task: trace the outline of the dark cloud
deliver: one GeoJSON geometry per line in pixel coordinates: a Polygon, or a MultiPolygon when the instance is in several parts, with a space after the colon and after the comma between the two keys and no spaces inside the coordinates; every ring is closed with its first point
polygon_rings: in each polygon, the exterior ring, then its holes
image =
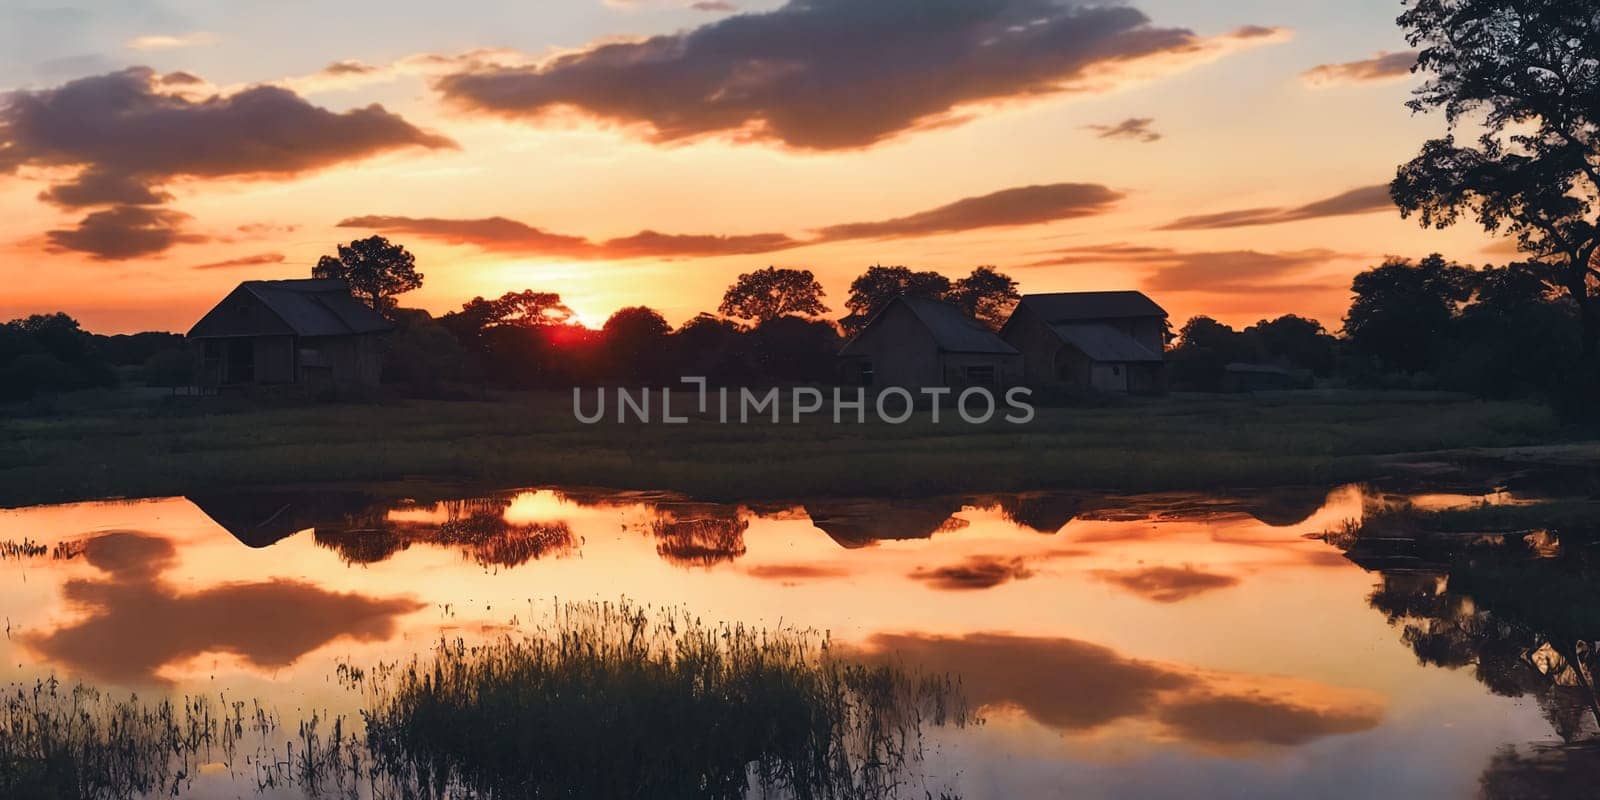
{"type": "Polygon", "coordinates": [[[931,569],[918,569],[909,575],[912,579],[927,582],[932,588],[951,591],[987,589],[1015,580],[1022,580],[1032,577],[1034,573],[1022,558],[1004,558],[980,555],[970,557],[960,563],[931,569]]]}
{"type": "Polygon", "coordinates": [[[167,85],[189,86],[200,80],[184,72],[160,76],[148,67],[135,68],[74,80],[52,89],[11,92],[0,106],[0,174],[26,167],[79,169],[77,176],[46,191],[42,199],[63,206],[116,205],[112,210],[92,213],[73,231],[53,231],[48,236],[57,249],[81,250],[101,259],[126,258],[158,252],[177,242],[177,212],[133,208],[167,202],[172,197],[158,188],[174,180],[289,176],[406,147],[442,148],[455,146],[449,139],[422,131],[378,105],[337,113],[312,105],[287,89],[258,85],[233,94],[198,98],[165,92],[167,85]],[[129,234],[127,242],[114,239],[118,230],[129,234]]]}
{"type": "Polygon", "coordinates": [[[1296,694],[1313,686],[1275,687],[1272,680],[1251,675],[1210,673],[1192,667],[1132,659],[1104,646],[1073,639],[982,633],[953,637],[912,634],[878,634],[867,641],[868,652],[880,655],[892,654],[921,669],[958,675],[967,699],[981,709],[1016,709],[1039,723],[1066,732],[1091,731],[1123,719],[1152,721],[1176,739],[1207,748],[1299,745],[1325,736],[1370,730],[1381,721],[1381,710],[1366,699],[1325,687],[1316,687],[1317,692],[1334,695],[1337,702],[1301,700],[1296,694]]]}
{"type": "Polygon", "coordinates": [[[1323,281],[1313,277],[1322,266],[1333,260],[1349,258],[1354,255],[1323,249],[1264,253],[1257,251],[1184,251],[1167,248],[1114,243],[1052,250],[1051,257],[1021,265],[1025,268],[1117,263],[1147,268],[1143,288],[1156,291],[1202,291],[1241,293],[1282,293],[1342,288],[1344,283],[1323,281]]]}
{"type": "Polygon", "coordinates": [[[1203,55],[1276,33],[1272,29],[1252,28],[1208,40],[1184,29],[1157,27],[1138,9],[1116,5],[1083,5],[1046,0],[977,0],[929,4],[923,0],[794,0],[773,11],[733,16],[684,32],[635,41],[602,43],[531,66],[477,65],[439,79],[435,87],[461,108],[522,119],[568,108],[614,124],[643,126],[655,140],[671,141],[718,134],[818,150],[866,147],[904,132],[953,122],[964,107],[1085,89],[1086,79],[1109,68],[1145,57],[1203,55]]]}
{"type": "Polygon", "coordinates": [[[250,266],[256,266],[282,263],[286,257],[281,253],[263,253],[253,255],[196,265],[191,269],[202,270],[223,269],[250,266]]]}
{"type": "Polygon", "coordinates": [[[368,641],[385,640],[394,634],[398,617],[422,608],[422,604],[402,598],[376,599],[353,593],[334,593],[307,583],[284,579],[250,583],[226,583],[192,592],[166,582],[161,575],[175,562],[175,549],[166,538],[145,533],[117,532],[98,536],[85,544],[85,558],[105,575],[97,580],[68,580],[63,590],[67,600],[87,613],[82,619],[51,631],[25,635],[22,643],[48,660],[98,679],[127,683],[158,683],[160,670],[207,653],[230,653],[259,668],[286,667],[318,647],[341,638],[368,641]]]}
{"type": "Polygon", "coordinates": [[[1306,83],[1316,86],[1380,82],[1400,79],[1410,75],[1417,59],[1417,53],[1410,51],[1395,52],[1381,52],[1372,58],[1344,63],[1319,65],[1301,74],[1306,83]]]}
{"type": "Polygon", "coordinates": [[[1095,577],[1152,601],[1162,603],[1176,603],[1207,592],[1231,587],[1239,583],[1238,577],[1204,572],[1190,567],[1152,567],[1143,569],[1127,571],[1100,570],[1094,573],[1095,577]]]}
{"type": "Polygon", "coordinates": [[[1060,183],[1012,188],[961,200],[928,211],[889,220],[830,226],[819,231],[823,240],[912,237],[985,228],[1027,225],[1105,213],[1125,195],[1098,184],[1060,183]]]}
{"type": "Polygon", "coordinates": [[[207,241],[205,236],[184,232],[190,216],[181,212],[149,206],[121,205],[89,213],[74,228],[51,230],[46,233],[47,246],[52,252],[71,251],[82,252],[97,260],[120,260],[159,253],[177,244],[207,241]]]}
{"type": "Polygon", "coordinates": [[[130,205],[156,205],[171,201],[172,194],[154,189],[139,177],[119,172],[110,172],[97,169],[86,169],[75,178],[67,182],[55,185],[40,193],[39,200],[67,208],[113,204],[130,205]]]}
{"type": "Polygon", "coordinates": [[[1394,208],[1387,184],[1358,188],[1327,198],[1296,207],[1264,207],[1184,217],[1162,226],[1157,230],[1203,230],[1279,224],[1318,218],[1351,215],[1390,210],[1394,208]]]}
{"type": "Polygon", "coordinates": [[[709,12],[717,12],[730,13],[738,10],[738,6],[725,0],[696,0],[696,2],[692,2],[689,7],[695,10],[709,12]]]}
{"type": "Polygon", "coordinates": [[[797,239],[779,232],[742,235],[670,234],[647,230],[630,236],[597,241],[578,236],[556,233],[500,216],[470,219],[369,215],[343,219],[337,226],[419,236],[453,244],[473,245],[487,251],[591,260],[638,258],[704,257],[766,253],[826,242],[866,238],[898,238],[939,234],[993,227],[1029,225],[1104,213],[1123,195],[1101,185],[1065,183],[1014,188],[965,199],[914,215],[882,221],[836,225],[819,230],[815,239],[797,239]]]}
{"type": "Polygon", "coordinates": [[[1099,138],[1108,139],[1126,139],[1146,143],[1151,143],[1162,139],[1162,134],[1152,130],[1153,118],[1129,118],[1115,124],[1092,124],[1084,126],[1086,129],[1096,131],[1099,138]]]}

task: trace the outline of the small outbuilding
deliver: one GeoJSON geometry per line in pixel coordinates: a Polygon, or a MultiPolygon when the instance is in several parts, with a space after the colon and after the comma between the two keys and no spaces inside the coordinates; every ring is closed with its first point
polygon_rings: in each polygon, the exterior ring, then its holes
{"type": "Polygon", "coordinates": [[[1025,382],[1038,389],[1089,390],[1119,394],[1158,394],[1166,392],[1164,353],[1167,335],[1167,312],[1140,291],[1104,291],[1024,295],[998,335],[1023,354],[1025,382]]]}
{"type": "Polygon", "coordinates": [[[1003,387],[1021,383],[1022,358],[1017,349],[949,303],[923,298],[903,295],[886,304],[840,351],[847,382],[869,387],[899,387],[917,391],[925,387],[948,387],[959,389],[974,386],[1003,387]]]}
{"type": "Polygon", "coordinates": [[[352,295],[346,282],[338,279],[302,279],[294,280],[247,281],[239,285],[195,324],[186,336],[197,346],[201,362],[198,383],[202,387],[222,389],[277,385],[297,385],[312,393],[368,390],[377,387],[380,376],[384,336],[394,328],[389,321],[352,295]]]}

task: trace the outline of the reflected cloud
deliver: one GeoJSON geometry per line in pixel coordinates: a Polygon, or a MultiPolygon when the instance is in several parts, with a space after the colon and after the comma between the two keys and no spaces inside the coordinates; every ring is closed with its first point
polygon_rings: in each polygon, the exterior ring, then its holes
{"type": "Polygon", "coordinates": [[[1262,676],[1205,671],[1194,667],[1128,658],[1105,646],[1072,639],[1034,637],[980,632],[956,638],[918,634],[879,634],[868,639],[866,650],[881,657],[893,654],[925,670],[958,674],[970,702],[988,709],[1013,709],[1046,726],[1068,733],[1089,732],[1122,720],[1156,725],[1162,734],[1207,749],[1296,746],[1329,736],[1368,730],[1380,724],[1383,709],[1370,693],[1262,676]]]}
{"type": "Polygon", "coordinates": [[[101,680],[138,684],[161,683],[160,670],[208,653],[229,653],[258,668],[287,667],[303,656],[334,640],[383,641],[394,635],[398,618],[424,606],[409,598],[374,598],[354,593],[331,592],[308,583],[283,578],[251,583],[227,583],[189,592],[162,579],[162,574],[174,564],[177,551],[166,537],[140,532],[114,532],[93,537],[84,543],[84,558],[104,575],[99,579],[77,579],[66,582],[62,591],[68,602],[85,612],[84,619],[46,632],[23,635],[22,644],[46,659],[101,680]]]}
{"type": "Polygon", "coordinates": [[[978,555],[970,557],[960,563],[931,569],[920,568],[910,574],[909,578],[926,582],[931,588],[954,591],[987,589],[1015,580],[1024,580],[1035,575],[1022,557],[1011,558],[978,555]]]}
{"type": "Polygon", "coordinates": [[[1234,586],[1240,582],[1239,577],[1203,572],[1190,566],[1178,567],[1160,566],[1128,571],[1097,570],[1092,573],[1097,578],[1152,601],[1160,603],[1176,603],[1204,593],[1234,586]]]}
{"type": "Polygon", "coordinates": [[[800,564],[773,564],[748,567],[745,571],[747,575],[761,579],[776,581],[788,585],[806,581],[843,578],[848,576],[850,572],[842,568],[800,564]]]}

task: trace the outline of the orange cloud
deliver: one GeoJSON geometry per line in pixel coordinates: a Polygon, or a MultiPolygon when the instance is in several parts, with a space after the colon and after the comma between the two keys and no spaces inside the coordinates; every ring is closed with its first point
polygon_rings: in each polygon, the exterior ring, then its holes
{"type": "Polygon", "coordinates": [[[1379,52],[1372,58],[1343,63],[1319,65],[1302,73],[1302,79],[1311,86],[1320,87],[1366,83],[1384,82],[1402,79],[1410,75],[1417,59],[1416,53],[1411,51],[1393,52],[1379,52]]]}
{"type": "Polygon", "coordinates": [[[1157,230],[1204,230],[1278,224],[1327,217],[1351,215],[1394,210],[1387,183],[1353,189],[1335,196],[1294,207],[1271,207],[1247,209],[1184,217],[1162,226],[1157,230]]]}

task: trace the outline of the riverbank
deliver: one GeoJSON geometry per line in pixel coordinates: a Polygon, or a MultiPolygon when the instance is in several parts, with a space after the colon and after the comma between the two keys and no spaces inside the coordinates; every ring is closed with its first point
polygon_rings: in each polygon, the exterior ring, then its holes
{"type": "Polygon", "coordinates": [[[674,490],[709,499],[845,495],[898,495],[1075,488],[1138,491],[1328,484],[1380,477],[1407,462],[1407,455],[1466,449],[1570,447],[1576,437],[1547,410],[1534,404],[1476,401],[1437,394],[1309,392],[1250,397],[1173,397],[1100,408],[1040,408],[1030,424],[966,425],[947,411],[936,425],[924,411],[905,424],[834,424],[826,413],[803,418],[799,424],[728,424],[692,415],[686,424],[580,423],[573,417],[570,393],[505,394],[472,403],[432,401],[244,408],[200,400],[176,404],[149,399],[86,405],[56,415],[0,418],[0,507],[101,498],[173,495],[199,490],[303,482],[425,479],[514,485],[569,484],[674,490]]]}

